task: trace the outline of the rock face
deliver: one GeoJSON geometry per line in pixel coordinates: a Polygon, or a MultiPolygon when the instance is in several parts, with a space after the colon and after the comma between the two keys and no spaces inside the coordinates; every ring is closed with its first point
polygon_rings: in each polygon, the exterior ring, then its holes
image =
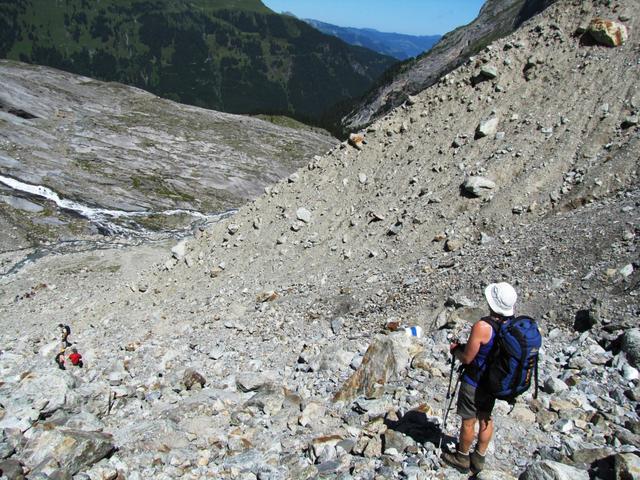
{"type": "MultiPolygon", "coordinates": [[[[171,230],[236,207],[262,193],[266,185],[286,176],[338,142],[329,136],[306,129],[285,128],[254,118],[232,115],[178,104],[121,84],[104,83],[48,68],[1,60],[0,65],[0,82],[4,87],[0,95],[0,138],[0,171],[2,176],[16,179],[36,187],[44,184],[67,203],[60,207],[35,194],[30,197],[36,209],[14,201],[25,194],[0,183],[0,246],[5,251],[8,244],[19,245],[28,238],[46,240],[56,238],[58,234],[96,233],[93,225],[67,213],[71,200],[102,211],[96,213],[132,230],[171,230]],[[129,217],[120,215],[130,211],[147,212],[144,216],[129,217]],[[27,112],[33,117],[27,119],[15,112],[27,112]]],[[[74,209],[82,216],[83,209],[74,209]]]]}
{"type": "Polygon", "coordinates": [[[413,61],[404,64],[400,71],[390,82],[376,87],[365,96],[363,101],[341,120],[344,129],[353,130],[363,127],[405,101],[408,95],[413,95],[434,84],[444,75],[455,68],[486,45],[487,41],[507,35],[530,17],[552,4],[554,0],[488,0],[483,6],[476,20],[445,35],[429,52],[413,61]]]}
{"type": "Polygon", "coordinates": [[[624,44],[628,38],[628,33],[625,25],[617,22],[600,18],[596,18],[592,20],[587,28],[587,33],[597,42],[610,47],[618,47],[624,44]]]}

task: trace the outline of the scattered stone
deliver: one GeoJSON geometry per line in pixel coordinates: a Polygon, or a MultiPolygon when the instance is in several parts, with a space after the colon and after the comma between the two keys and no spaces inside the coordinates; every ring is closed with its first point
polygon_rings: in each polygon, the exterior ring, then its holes
{"type": "Polygon", "coordinates": [[[478,176],[472,176],[467,178],[463,184],[464,191],[471,195],[475,197],[483,197],[487,195],[491,190],[495,189],[496,185],[494,182],[484,177],[478,176]]]}
{"type": "Polygon", "coordinates": [[[349,135],[349,144],[355,148],[359,150],[362,150],[365,138],[363,134],[357,134],[353,133],[349,135]]]}
{"type": "Polygon", "coordinates": [[[236,376],[236,385],[240,391],[245,392],[249,392],[258,390],[261,387],[269,383],[269,379],[257,373],[251,372],[244,372],[246,373],[241,373],[236,376]]]}
{"type": "Polygon", "coordinates": [[[232,223],[227,226],[227,230],[230,235],[235,235],[238,231],[240,227],[236,224],[232,223]]]}
{"type": "Polygon", "coordinates": [[[306,223],[310,223],[312,217],[310,211],[303,207],[301,207],[297,209],[296,214],[296,218],[302,222],[306,223]]]}
{"type": "Polygon", "coordinates": [[[183,383],[187,390],[198,389],[204,387],[206,383],[206,379],[202,375],[196,371],[192,369],[188,369],[184,372],[183,379],[183,383]]]}
{"type": "Polygon", "coordinates": [[[321,420],[325,413],[325,405],[317,402],[310,402],[304,409],[299,419],[299,424],[304,427],[306,427],[321,420]]]}
{"type": "Polygon", "coordinates": [[[564,382],[557,378],[553,377],[549,377],[545,382],[543,387],[545,392],[551,394],[560,393],[569,389],[568,385],[564,382]]]}
{"type": "Polygon", "coordinates": [[[187,241],[186,239],[181,241],[177,244],[171,249],[171,252],[174,258],[178,260],[182,260],[186,254],[187,245],[187,241]]]}
{"type": "Polygon", "coordinates": [[[270,291],[265,291],[258,294],[255,300],[259,303],[272,302],[278,299],[279,298],[279,294],[272,290],[268,290],[270,291]]]}
{"type": "Polygon", "coordinates": [[[331,329],[334,334],[339,334],[342,330],[344,326],[344,319],[341,317],[337,317],[331,320],[331,329]]]}
{"type": "Polygon", "coordinates": [[[450,238],[445,243],[445,250],[448,252],[455,252],[461,250],[464,245],[462,241],[458,239],[454,239],[450,238]]]}
{"type": "Polygon", "coordinates": [[[485,137],[494,136],[497,132],[499,121],[498,117],[494,117],[481,121],[476,130],[475,138],[477,139],[485,137]]]}
{"type": "Polygon", "coordinates": [[[628,40],[628,34],[626,26],[620,23],[610,20],[599,18],[594,18],[587,27],[587,32],[596,42],[609,47],[617,47],[622,45],[628,40]]]}
{"type": "Polygon", "coordinates": [[[626,116],[621,125],[622,129],[627,129],[638,125],[639,123],[639,117],[636,115],[626,116]]]}
{"type": "Polygon", "coordinates": [[[490,80],[493,79],[497,78],[498,74],[496,67],[491,65],[485,65],[481,68],[480,72],[480,76],[490,80]]]}

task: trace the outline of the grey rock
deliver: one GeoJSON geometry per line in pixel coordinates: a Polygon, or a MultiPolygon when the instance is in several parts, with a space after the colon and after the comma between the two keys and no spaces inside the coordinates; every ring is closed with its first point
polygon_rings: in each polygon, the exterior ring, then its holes
{"type": "Polygon", "coordinates": [[[389,429],[383,434],[384,442],[384,454],[394,454],[403,453],[410,447],[416,445],[416,442],[410,437],[404,434],[391,429],[389,429]]]}
{"type": "Polygon", "coordinates": [[[181,241],[173,247],[172,246],[171,252],[173,256],[174,257],[178,260],[182,260],[186,254],[187,248],[187,241],[186,239],[181,241]]]}
{"type": "Polygon", "coordinates": [[[476,475],[476,480],[515,480],[515,477],[504,472],[493,470],[489,470],[485,469],[476,475]]]}
{"type": "MultiPolygon", "coordinates": [[[[24,480],[25,478],[22,466],[18,460],[14,459],[7,459],[0,462],[0,470],[2,473],[2,479],[15,480],[24,480]]],[[[34,478],[31,475],[30,478],[34,478]]]]}
{"type": "Polygon", "coordinates": [[[463,189],[468,193],[476,197],[483,197],[487,195],[490,191],[496,188],[496,184],[491,180],[487,178],[479,176],[472,176],[467,178],[463,184],[463,189]]]}
{"type": "Polygon", "coordinates": [[[34,469],[41,465],[53,460],[63,469],[75,474],[99,461],[114,450],[113,436],[100,432],[90,432],[61,428],[51,430],[39,429],[28,442],[21,456],[28,467],[34,469]]]}
{"type": "Polygon", "coordinates": [[[497,78],[498,74],[497,68],[494,66],[490,65],[486,65],[481,68],[480,72],[480,76],[481,76],[487,79],[493,79],[497,78]]]}
{"type": "Polygon", "coordinates": [[[241,373],[236,376],[236,384],[239,390],[243,392],[249,392],[257,390],[264,385],[269,384],[271,379],[265,376],[258,373],[250,372],[244,372],[246,373],[241,373]]]}
{"type": "Polygon", "coordinates": [[[480,122],[476,129],[476,138],[481,138],[490,136],[494,136],[497,132],[499,123],[499,119],[496,117],[491,117],[480,122]]]}
{"type": "Polygon", "coordinates": [[[303,207],[301,207],[297,209],[296,214],[296,218],[301,221],[305,223],[310,223],[312,217],[310,211],[303,207]]]}
{"type": "Polygon", "coordinates": [[[545,380],[544,387],[544,391],[551,394],[555,393],[559,393],[565,391],[569,389],[568,385],[560,379],[554,377],[550,377],[545,380]]]}
{"type": "Polygon", "coordinates": [[[614,467],[616,480],[636,480],[640,479],[640,457],[633,453],[622,453],[614,456],[614,467]]]}
{"type": "Polygon", "coordinates": [[[631,365],[637,368],[640,367],[640,329],[636,328],[625,331],[623,336],[621,346],[623,352],[625,352],[627,359],[631,365]]]}
{"type": "Polygon", "coordinates": [[[519,476],[519,480],[589,480],[589,475],[587,471],[578,469],[574,467],[561,463],[549,460],[543,460],[535,463],[531,465],[519,476]]]}
{"type": "Polygon", "coordinates": [[[193,369],[188,369],[184,372],[182,381],[185,386],[187,390],[190,390],[204,387],[206,383],[206,379],[199,373],[193,369]]]}
{"type": "Polygon", "coordinates": [[[337,317],[331,320],[331,329],[334,334],[339,334],[342,330],[344,326],[344,319],[341,317],[337,317]]]}
{"type": "Polygon", "coordinates": [[[386,336],[380,335],[375,338],[367,350],[359,368],[343,385],[333,398],[333,402],[344,401],[350,401],[362,394],[367,398],[379,398],[383,390],[384,383],[407,369],[412,356],[411,351],[415,346],[407,335],[403,333],[395,333],[386,336]]]}

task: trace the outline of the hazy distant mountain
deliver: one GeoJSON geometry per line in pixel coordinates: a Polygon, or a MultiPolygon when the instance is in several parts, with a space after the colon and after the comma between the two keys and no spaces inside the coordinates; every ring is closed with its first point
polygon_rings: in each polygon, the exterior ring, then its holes
{"type": "Polygon", "coordinates": [[[398,59],[403,60],[416,56],[432,48],[435,43],[441,38],[441,35],[422,36],[417,36],[395,33],[382,32],[368,28],[362,29],[350,27],[342,27],[311,19],[305,19],[304,21],[326,34],[335,36],[352,45],[361,46],[375,51],[382,54],[391,56],[398,59]]]}
{"type": "Polygon", "coordinates": [[[0,0],[0,57],[50,66],[104,80],[117,81],[142,88],[166,98],[198,106],[236,113],[280,113],[304,119],[318,120],[327,109],[340,102],[348,102],[362,95],[385,70],[395,63],[395,59],[369,50],[349,45],[335,37],[323,34],[300,20],[272,12],[259,0],[103,0],[96,2],[85,0],[0,0]]]}

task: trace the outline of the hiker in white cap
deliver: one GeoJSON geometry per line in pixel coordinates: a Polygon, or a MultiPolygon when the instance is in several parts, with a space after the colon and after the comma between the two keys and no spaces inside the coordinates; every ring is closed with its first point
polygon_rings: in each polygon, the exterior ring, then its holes
{"type": "Polygon", "coordinates": [[[493,421],[491,416],[496,398],[488,391],[482,380],[487,364],[488,358],[493,346],[496,333],[496,327],[514,315],[514,309],[517,299],[516,291],[510,284],[504,282],[489,285],[484,292],[490,309],[489,316],[478,320],[473,326],[467,344],[452,343],[450,347],[452,355],[465,366],[458,395],[457,413],[463,418],[456,452],[444,452],[441,457],[444,462],[466,473],[470,468],[475,474],[483,469],[487,449],[493,434],[493,421]],[[477,439],[474,451],[470,453],[471,446],[476,438],[476,424],[479,424],[477,439]]]}

